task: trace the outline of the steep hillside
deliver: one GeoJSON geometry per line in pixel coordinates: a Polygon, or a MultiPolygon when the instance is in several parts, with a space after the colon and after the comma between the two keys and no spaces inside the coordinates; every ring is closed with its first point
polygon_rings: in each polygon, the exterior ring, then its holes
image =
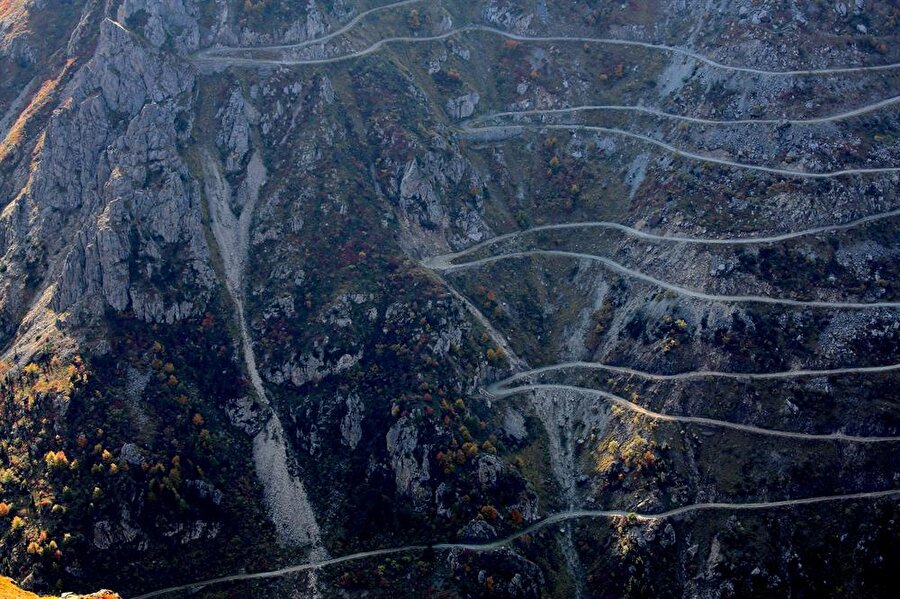
{"type": "Polygon", "coordinates": [[[167,0],[0,1],[0,145],[0,570],[38,593],[109,586],[129,597],[374,596],[631,597],[888,596],[897,565],[900,421],[900,245],[900,11],[887,2],[595,1],[167,0]]]}

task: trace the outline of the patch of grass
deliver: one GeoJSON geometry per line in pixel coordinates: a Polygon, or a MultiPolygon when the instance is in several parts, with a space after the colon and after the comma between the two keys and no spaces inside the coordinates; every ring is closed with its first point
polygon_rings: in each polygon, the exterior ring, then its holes
{"type": "Polygon", "coordinates": [[[6,136],[0,143],[0,164],[22,143],[25,136],[25,130],[28,125],[53,99],[60,83],[69,71],[70,67],[74,64],[74,60],[69,59],[56,77],[46,80],[37,91],[28,106],[22,112],[13,124],[6,136]]]}
{"type": "MultiPolygon", "coordinates": [[[[4,577],[0,577],[0,597],[7,599],[55,599],[54,597],[48,596],[39,596],[33,593],[20,589],[13,580],[4,577]]],[[[2,13],[3,8],[3,4],[0,2],[0,13],[2,13]]]]}

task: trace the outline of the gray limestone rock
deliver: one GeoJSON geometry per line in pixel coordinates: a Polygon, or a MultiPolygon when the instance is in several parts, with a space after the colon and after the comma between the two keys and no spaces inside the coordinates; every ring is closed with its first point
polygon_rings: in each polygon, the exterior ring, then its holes
{"type": "Polygon", "coordinates": [[[391,467],[394,473],[397,491],[402,495],[409,497],[415,501],[416,505],[422,505],[431,498],[431,492],[427,485],[430,479],[429,464],[429,447],[419,445],[418,432],[413,422],[402,416],[388,431],[386,437],[386,443],[391,467]]]}
{"type": "Polygon", "coordinates": [[[449,114],[456,119],[464,119],[472,116],[480,101],[480,96],[476,91],[447,101],[447,109],[449,114]]]}
{"type": "Polygon", "coordinates": [[[351,393],[347,398],[345,402],[347,410],[341,422],[340,430],[342,443],[352,449],[356,448],[360,441],[362,436],[362,424],[364,416],[364,407],[359,395],[355,393],[351,393]]]}

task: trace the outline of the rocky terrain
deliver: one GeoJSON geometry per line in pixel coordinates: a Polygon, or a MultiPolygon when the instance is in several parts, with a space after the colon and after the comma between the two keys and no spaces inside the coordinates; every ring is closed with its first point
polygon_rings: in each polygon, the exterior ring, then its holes
{"type": "Polygon", "coordinates": [[[128,597],[369,596],[616,597],[889,596],[898,556],[900,317],[900,7],[880,1],[461,0],[0,0],[0,571],[39,594],[110,587],[128,597]]]}

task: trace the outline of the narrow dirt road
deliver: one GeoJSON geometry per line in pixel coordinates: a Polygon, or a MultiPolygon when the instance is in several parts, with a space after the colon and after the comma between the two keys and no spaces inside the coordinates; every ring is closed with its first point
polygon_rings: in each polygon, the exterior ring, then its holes
{"type": "Polygon", "coordinates": [[[701,370],[671,374],[656,374],[632,368],[591,362],[576,361],[556,364],[518,373],[492,385],[487,390],[501,390],[511,384],[528,379],[533,376],[572,368],[595,369],[657,381],[672,381],[711,378],[720,378],[744,380],[766,380],[808,377],[812,378],[856,374],[874,374],[900,371],[900,364],[864,367],[852,367],[816,370],[812,369],[802,369],[769,373],[729,372],[701,370]]]}
{"type": "Polygon", "coordinates": [[[730,303],[752,303],[812,308],[850,309],[857,310],[890,309],[900,308],[900,301],[862,303],[864,302],[811,301],[776,298],[752,295],[716,295],[690,289],[669,283],[627,267],[605,257],[573,252],[554,250],[531,250],[493,256],[461,264],[449,264],[441,257],[435,257],[423,263],[430,268],[448,273],[465,269],[475,268],[500,261],[536,256],[546,256],[572,258],[597,262],[613,271],[673,292],[685,296],[708,301],[730,303]]]}
{"type": "Polygon", "coordinates": [[[368,558],[385,557],[398,554],[423,551],[427,549],[440,550],[466,550],[480,552],[491,551],[505,547],[523,536],[531,534],[549,526],[571,520],[589,518],[629,518],[641,521],[650,521],[677,517],[696,512],[721,510],[746,511],[802,506],[830,502],[892,497],[900,495],[900,488],[891,490],[766,502],[738,503],[704,503],[685,506],[655,514],[642,514],[619,510],[572,510],[552,514],[510,536],[483,544],[457,543],[442,543],[430,545],[413,545],[356,553],[326,560],[301,564],[270,571],[221,577],[166,588],[140,595],[132,599],[151,599],[179,592],[194,592],[209,586],[229,583],[277,578],[296,573],[317,569],[368,558]]]}
{"type": "Polygon", "coordinates": [[[615,128],[583,125],[520,125],[475,127],[462,127],[458,130],[462,138],[471,138],[477,141],[482,140],[485,133],[507,136],[517,135],[528,130],[544,131],[549,130],[584,131],[614,135],[631,139],[657,147],[679,157],[728,167],[755,171],[788,177],[824,179],[853,175],[867,175],[888,174],[900,172],[900,167],[846,168],[825,172],[812,172],[779,168],[749,163],[744,163],[708,155],[704,155],[681,149],[670,144],[645,135],[615,128]]]}
{"type": "Polygon", "coordinates": [[[245,52],[249,50],[275,51],[284,50],[296,50],[315,45],[323,44],[348,32],[366,18],[380,12],[386,12],[392,9],[415,4],[420,4],[426,0],[404,0],[372,8],[360,13],[341,27],[325,35],[300,42],[292,44],[247,47],[221,46],[210,48],[198,52],[195,56],[199,58],[207,57],[228,58],[222,55],[233,52],[245,52]]]}
{"type": "MultiPolygon", "coordinates": [[[[867,66],[788,70],[780,71],[728,65],[720,62],[688,49],[661,44],[612,38],[581,37],[571,36],[527,36],[519,35],[485,25],[467,25],[433,36],[400,36],[383,39],[360,51],[330,58],[306,60],[294,59],[259,59],[226,57],[204,54],[204,50],[194,56],[196,61],[217,62],[223,64],[237,66],[250,66],[271,65],[294,66],[329,64],[367,56],[379,51],[387,45],[402,43],[425,43],[445,40],[456,35],[473,32],[482,32],[494,34],[515,41],[541,43],[557,43],[598,44],[649,49],[683,56],[715,68],[763,76],[821,76],[890,70],[900,68],[900,63],[867,66]]],[[[316,41],[308,41],[297,44],[268,48],[259,48],[247,47],[230,49],[234,51],[272,50],[288,50],[300,48],[310,45],[316,41]]]]}
{"type": "Polygon", "coordinates": [[[485,115],[472,119],[463,125],[469,127],[500,118],[536,116],[549,116],[587,112],[634,112],[681,121],[714,126],[721,125],[727,125],[788,124],[801,126],[841,121],[873,112],[900,102],[900,95],[892,97],[851,110],[827,116],[802,119],[717,119],[709,119],[669,113],[651,107],[623,105],[586,105],[555,109],[515,111],[499,112],[485,115]]]}
{"type": "Polygon", "coordinates": [[[596,396],[631,411],[656,420],[696,424],[704,426],[730,429],[754,434],[802,440],[833,441],[841,441],[859,443],[900,442],[900,436],[860,436],[841,433],[817,434],[777,430],[769,429],[710,418],[665,414],[652,411],[609,392],[595,389],[559,384],[533,384],[510,388],[489,390],[490,394],[498,398],[503,398],[527,393],[532,391],[551,390],[576,392],[580,394],[596,396]]]}
{"type": "Polygon", "coordinates": [[[728,238],[700,238],[680,236],[666,236],[643,231],[619,223],[607,221],[590,221],[544,225],[493,237],[458,252],[436,256],[423,261],[427,264],[451,264],[457,260],[499,243],[546,231],[598,228],[602,228],[620,231],[631,237],[657,242],[703,245],[751,245],[775,243],[802,237],[857,228],[866,224],[900,216],[900,208],[889,211],[875,214],[857,219],[848,223],[815,227],[792,232],[768,236],[728,238]]]}

